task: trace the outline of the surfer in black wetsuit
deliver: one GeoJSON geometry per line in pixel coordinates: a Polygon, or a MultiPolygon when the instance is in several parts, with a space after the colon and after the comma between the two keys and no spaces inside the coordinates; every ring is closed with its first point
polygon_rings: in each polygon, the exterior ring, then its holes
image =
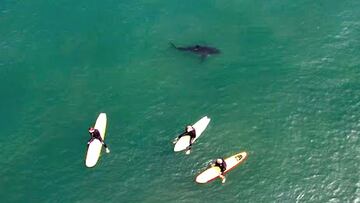
{"type": "Polygon", "coordinates": [[[194,139],[196,138],[196,134],[195,130],[191,125],[187,125],[185,129],[185,132],[181,134],[176,138],[175,139],[173,143],[176,144],[176,143],[181,137],[186,136],[190,136],[189,146],[187,148],[186,154],[190,154],[191,147],[194,139]]]}
{"type": "Polygon", "coordinates": [[[102,144],[106,150],[106,153],[110,153],[110,151],[106,144],[104,142],[101,136],[99,131],[98,130],[93,128],[94,127],[90,127],[89,130],[90,135],[91,137],[87,144],[89,147],[89,145],[94,139],[98,139],[102,144]]]}
{"type": "Polygon", "coordinates": [[[227,166],[225,160],[222,158],[218,158],[213,165],[213,166],[218,167],[220,168],[221,172],[222,173],[218,176],[222,179],[222,183],[225,183],[226,179],[224,175],[224,171],[225,171],[227,166]]]}

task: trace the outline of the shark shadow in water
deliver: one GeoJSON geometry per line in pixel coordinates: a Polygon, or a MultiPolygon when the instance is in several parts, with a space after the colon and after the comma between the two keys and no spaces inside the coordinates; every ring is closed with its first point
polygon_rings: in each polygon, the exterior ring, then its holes
{"type": "Polygon", "coordinates": [[[181,51],[191,52],[196,54],[200,56],[201,58],[202,63],[208,56],[216,54],[220,54],[221,53],[219,49],[212,47],[197,45],[185,47],[179,47],[175,45],[171,42],[170,41],[170,45],[174,48],[181,51]]]}

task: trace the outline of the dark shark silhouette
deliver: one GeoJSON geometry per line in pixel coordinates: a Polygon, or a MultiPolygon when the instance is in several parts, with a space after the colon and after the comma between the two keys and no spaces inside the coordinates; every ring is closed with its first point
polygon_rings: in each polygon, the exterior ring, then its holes
{"type": "Polygon", "coordinates": [[[197,45],[185,47],[179,47],[175,46],[172,42],[169,43],[176,49],[181,51],[185,51],[194,53],[200,55],[202,61],[207,57],[210,55],[218,54],[222,53],[217,48],[205,46],[197,45]]]}

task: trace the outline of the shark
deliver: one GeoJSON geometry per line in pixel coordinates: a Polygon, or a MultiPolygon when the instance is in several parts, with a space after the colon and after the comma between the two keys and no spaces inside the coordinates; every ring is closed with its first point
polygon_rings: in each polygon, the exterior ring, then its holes
{"type": "Polygon", "coordinates": [[[180,51],[182,51],[194,53],[200,56],[201,57],[201,61],[204,61],[207,57],[211,55],[219,54],[222,52],[218,49],[213,47],[198,45],[198,44],[191,46],[183,47],[179,47],[174,44],[171,42],[170,41],[170,45],[174,48],[180,51]]]}

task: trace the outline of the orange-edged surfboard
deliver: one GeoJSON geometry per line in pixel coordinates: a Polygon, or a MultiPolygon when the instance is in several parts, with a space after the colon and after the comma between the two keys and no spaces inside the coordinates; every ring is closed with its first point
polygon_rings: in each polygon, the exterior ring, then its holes
{"type": "MultiPolygon", "coordinates": [[[[211,167],[207,169],[198,175],[195,180],[198,183],[207,183],[212,181],[216,179],[221,173],[220,168],[216,166],[211,166],[211,167]]],[[[224,170],[224,174],[228,172],[237,166],[242,163],[246,160],[248,155],[247,152],[241,152],[237,154],[236,154],[225,159],[224,159],[226,163],[227,167],[225,171],[224,170]]]]}

